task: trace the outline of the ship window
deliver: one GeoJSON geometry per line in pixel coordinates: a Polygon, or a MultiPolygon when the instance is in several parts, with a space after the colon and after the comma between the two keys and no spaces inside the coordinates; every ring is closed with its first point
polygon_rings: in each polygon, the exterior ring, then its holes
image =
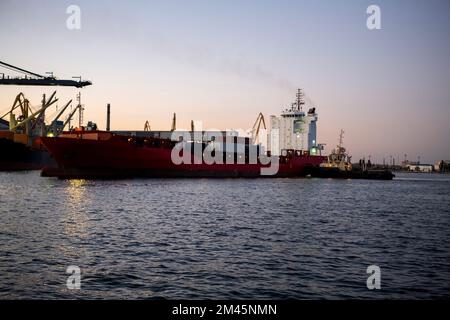
{"type": "Polygon", "coordinates": [[[293,132],[296,133],[301,133],[302,131],[302,125],[303,121],[301,120],[294,120],[293,128],[293,132]]]}

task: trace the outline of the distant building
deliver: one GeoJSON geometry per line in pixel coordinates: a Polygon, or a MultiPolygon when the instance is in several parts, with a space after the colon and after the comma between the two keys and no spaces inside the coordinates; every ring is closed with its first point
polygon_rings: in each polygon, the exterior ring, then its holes
{"type": "Polygon", "coordinates": [[[408,164],[407,167],[409,171],[418,172],[433,172],[434,168],[434,166],[430,164],[408,164]]]}
{"type": "Polygon", "coordinates": [[[439,162],[436,162],[434,166],[434,170],[437,172],[440,172],[441,170],[441,161],[437,161],[439,162]]]}
{"type": "Polygon", "coordinates": [[[434,166],[434,170],[437,172],[449,172],[450,170],[450,160],[440,160],[442,161],[437,161],[434,166]]]}

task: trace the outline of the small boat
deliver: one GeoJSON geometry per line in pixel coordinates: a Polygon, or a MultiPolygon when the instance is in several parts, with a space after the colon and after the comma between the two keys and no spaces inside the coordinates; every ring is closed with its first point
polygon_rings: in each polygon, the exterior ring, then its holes
{"type": "Polygon", "coordinates": [[[339,138],[339,143],[327,158],[327,162],[321,163],[317,168],[312,168],[311,177],[328,178],[353,179],[361,179],[384,180],[392,180],[395,176],[391,171],[384,169],[379,170],[371,169],[370,160],[367,164],[364,159],[357,168],[351,164],[351,157],[343,146],[343,137],[344,131],[341,130],[339,138]]]}

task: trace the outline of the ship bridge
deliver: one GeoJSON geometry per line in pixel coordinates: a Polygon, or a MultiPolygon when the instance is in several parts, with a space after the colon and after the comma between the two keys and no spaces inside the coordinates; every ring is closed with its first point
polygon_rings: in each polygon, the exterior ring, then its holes
{"type": "Polygon", "coordinates": [[[294,118],[298,117],[298,118],[306,116],[304,115],[306,114],[302,111],[296,110],[286,110],[282,112],[281,117],[290,118],[294,118]]]}
{"type": "Polygon", "coordinates": [[[303,109],[305,105],[303,90],[298,89],[297,96],[297,100],[290,106],[292,107],[283,110],[280,116],[271,115],[270,120],[270,136],[269,147],[272,154],[276,155],[280,155],[282,150],[290,149],[306,151],[310,152],[312,154],[316,154],[318,150],[317,145],[317,132],[316,125],[318,118],[315,107],[310,107],[306,113],[303,109]]]}

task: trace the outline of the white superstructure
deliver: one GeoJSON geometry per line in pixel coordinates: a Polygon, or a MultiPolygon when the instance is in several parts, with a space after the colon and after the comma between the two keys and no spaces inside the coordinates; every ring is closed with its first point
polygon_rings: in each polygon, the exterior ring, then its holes
{"type": "Polygon", "coordinates": [[[318,152],[317,133],[316,122],[317,124],[318,117],[314,107],[310,107],[307,112],[303,111],[305,103],[302,90],[298,89],[296,102],[293,103],[289,109],[284,110],[280,116],[271,115],[270,120],[270,128],[268,145],[270,150],[273,155],[280,155],[282,149],[290,149],[307,151],[314,155],[318,152]]]}

